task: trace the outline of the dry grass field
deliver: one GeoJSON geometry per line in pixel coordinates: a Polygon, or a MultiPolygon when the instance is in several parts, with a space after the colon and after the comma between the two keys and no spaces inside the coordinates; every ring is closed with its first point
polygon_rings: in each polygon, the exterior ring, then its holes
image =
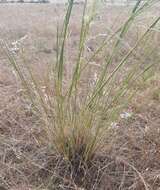
{"type": "MultiPolygon", "coordinates": [[[[135,64],[141,62],[142,68],[154,62],[156,64],[142,77],[135,81],[131,84],[130,91],[136,89],[136,94],[127,105],[116,120],[111,125],[105,135],[103,146],[96,154],[91,166],[84,172],[80,171],[76,174],[72,173],[70,168],[66,162],[61,156],[51,151],[53,148],[48,146],[48,142],[44,140],[45,136],[40,119],[32,111],[30,105],[23,95],[24,90],[21,86],[17,75],[11,66],[2,48],[0,48],[0,189],[5,190],[9,189],[14,190],[72,190],[70,189],[81,190],[160,190],[160,32],[160,23],[152,32],[145,45],[139,46],[120,73],[116,80],[118,85],[122,76],[135,64]]],[[[23,50],[26,63],[31,67],[36,78],[42,86],[45,86],[49,65],[55,61],[56,57],[56,25],[62,23],[65,11],[65,7],[61,5],[47,4],[23,4],[6,5],[0,5],[0,39],[5,40],[9,45],[10,50],[16,57],[19,64],[23,67],[20,54],[23,50]]],[[[90,55],[110,32],[114,31],[122,24],[129,13],[131,7],[110,7],[104,6],[96,18],[91,27],[90,38],[87,42],[87,48],[90,55]]],[[[151,23],[152,19],[159,15],[159,7],[154,7],[138,17],[126,36],[123,47],[114,59],[113,65],[109,69],[109,73],[119,61],[151,23]]],[[[69,77],[75,61],[80,31],[80,20],[82,12],[82,5],[75,5],[70,22],[69,39],[67,45],[67,52],[68,56],[66,62],[69,77]]],[[[85,73],[84,77],[94,78],[94,74],[103,61],[99,55],[91,63],[90,69],[85,73]]],[[[110,48],[106,47],[106,53],[110,54],[110,48]]]]}

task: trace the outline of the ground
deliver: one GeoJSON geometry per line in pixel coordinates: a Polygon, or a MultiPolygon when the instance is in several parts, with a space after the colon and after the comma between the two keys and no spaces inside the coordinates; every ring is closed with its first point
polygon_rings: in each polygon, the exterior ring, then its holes
{"type": "MultiPolygon", "coordinates": [[[[0,189],[22,190],[45,189],[94,189],[115,190],[119,189],[126,190],[130,189],[143,190],[156,190],[160,189],[160,88],[160,75],[159,64],[151,72],[148,80],[142,79],[132,85],[137,87],[137,92],[135,96],[127,107],[124,113],[132,113],[128,118],[120,116],[119,120],[113,125],[106,135],[106,141],[105,145],[100,152],[98,152],[92,168],[88,169],[87,182],[83,179],[79,179],[72,180],[68,178],[69,169],[65,165],[65,161],[58,156],[53,154],[49,149],[46,142],[40,142],[39,137],[43,132],[39,127],[39,120],[30,112],[29,105],[23,98],[23,90],[20,85],[16,75],[12,68],[11,68],[2,47],[0,50],[0,169],[0,189]],[[97,176],[92,175],[95,172],[97,176]],[[83,180],[85,188],[83,188],[83,180]]],[[[50,64],[54,59],[56,51],[55,45],[56,41],[56,24],[62,21],[65,8],[61,5],[56,6],[52,4],[40,5],[17,5],[0,5],[0,38],[8,42],[10,48],[17,54],[23,47],[27,62],[32,66],[39,80],[43,79],[47,72],[46,65],[50,64]],[[20,39],[20,43],[15,47],[14,42],[20,39]]],[[[106,27],[115,29],[119,24],[119,22],[123,23],[123,19],[128,13],[129,9],[125,7],[105,7],[94,24],[101,23],[92,32],[92,36],[98,33],[103,35],[106,27]]],[[[69,58],[68,62],[73,62],[75,57],[78,38],[80,17],[82,8],[80,5],[76,5],[71,23],[71,28],[70,33],[71,39],[68,45],[69,58]]],[[[133,39],[137,38],[141,28],[145,28],[151,18],[158,14],[158,8],[156,7],[147,14],[145,14],[138,20],[137,31],[132,33],[128,38],[131,45],[133,39]]],[[[150,57],[144,55],[144,65],[148,62],[160,60],[159,49],[159,36],[155,35],[155,43],[150,46],[155,50],[150,57]]],[[[97,44],[93,41],[88,43],[88,48],[92,51],[97,44]]],[[[98,57],[95,61],[99,65],[101,61],[98,57]]],[[[125,53],[125,49],[120,53],[125,53]]],[[[141,57],[142,53],[137,59],[141,57]]]]}

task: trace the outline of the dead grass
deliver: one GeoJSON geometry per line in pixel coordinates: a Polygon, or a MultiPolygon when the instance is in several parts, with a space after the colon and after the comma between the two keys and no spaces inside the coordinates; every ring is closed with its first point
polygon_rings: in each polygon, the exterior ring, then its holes
{"type": "MultiPolygon", "coordinates": [[[[14,190],[32,190],[37,189],[56,190],[60,189],[69,190],[73,189],[78,190],[86,189],[115,190],[156,190],[160,189],[160,109],[160,85],[159,70],[146,82],[142,81],[141,85],[138,88],[137,96],[133,99],[131,105],[125,109],[133,113],[132,117],[125,119],[120,119],[117,123],[116,127],[111,128],[109,133],[106,137],[106,145],[103,150],[98,152],[93,161],[88,167],[74,170],[68,162],[59,156],[52,153],[52,147],[48,148],[44,133],[38,126],[39,122],[37,118],[32,112],[28,104],[24,100],[17,80],[12,71],[8,68],[6,59],[1,52],[0,59],[0,169],[0,189],[3,187],[14,190]]],[[[45,65],[49,63],[54,59],[55,51],[55,27],[56,20],[60,18],[64,11],[64,7],[55,7],[52,5],[27,5],[23,6],[19,5],[0,5],[0,38],[7,39],[10,43],[26,35],[27,39],[21,44],[26,50],[26,56],[31,55],[28,59],[40,80],[47,70],[45,65]]],[[[117,27],[119,23],[119,16],[121,13],[121,18],[127,14],[127,9],[108,8],[108,10],[104,9],[102,18],[98,18],[101,24],[97,30],[102,34],[106,26],[111,27],[112,20],[116,21],[113,27],[117,27]]],[[[71,31],[72,40],[68,46],[73,54],[71,58],[68,62],[74,61],[74,49],[77,39],[79,30],[78,26],[80,11],[75,11],[71,25],[73,29],[71,31]]],[[[139,31],[147,20],[144,14],[144,20],[140,20],[136,31],[139,31]]],[[[97,45],[93,40],[88,45],[91,50],[97,45]]],[[[155,14],[159,14],[157,8],[147,16],[151,17],[155,14]]],[[[137,32],[131,33],[132,38],[138,38],[137,32]]],[[[159,60],[159,53],[155,52],[153,57],[159,60]]],[[[157,48],[159,48],[158,38],[156,38],[157,48]]],[[[95,61],[99,64],[101,60],[97,58],[95,61]]],[[[149,60],[145,53],[146,59],[145,63],[149,60]]],[[[95,31],[92,31],[94,36],[95,31]]]]}

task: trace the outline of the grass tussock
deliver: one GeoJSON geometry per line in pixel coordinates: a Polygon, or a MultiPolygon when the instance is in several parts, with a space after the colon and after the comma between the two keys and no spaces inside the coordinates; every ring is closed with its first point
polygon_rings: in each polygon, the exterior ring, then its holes
{"type": "MultiPolygon", "coordinates": [[[[116,130],[116,136],[111,129],[112,124],[116,121],[120,113],[127,107],[134,96],[146,83],[150,78],[150,74],[153,68],[158,68],[157,58],[144,65],[145,60],[137,55],[137,50],[152,57],[155,52],[150,50],[150,46],[158,32],[156,28],[159,23],[160,17],[153,18],[150,24],[136,39],[131,46],[127,44],[128,34],[133,28],[141,14],[148,11],[151,5],[157,1],[151,0],[143,2],[139,0],[130,12],[130,14],[116,30],[110,32],[98,46],[95,50],[89,51],[87,44],[90,37],[90,31],[93,30],[94,21],[97,17],[97,1],[89,2],[86,0],[83,6],[80,30],[76,56],[73,62],[68,65],[68,57],[67,49],[70,36],[69,30],[72,13],[74,6],[74,0],[69,0],[63,23],[57,24],[56,50],[55,62],[50,64],[47,70],[47,75],[42,82],[38,80],[34,72],[26,60],[24,50],[19,55],[22,63],[17,62],[15,55],[10,52],[8,44],[3,41],[2,44],[4,51],[21,82],[23,89],[23,96],[30,106],[30,114],[34,116],[38,120],[42,130],[36,139],[40,147],[43,142],[48,142],[47,151],[49,150],[53,154],[50,159],[46,154],[47,164],[37,172],[45,178],[43,172],[46,176],[52,174],[52,180],[45,182],[50,189],[81,189],[80,187],[88,189],[129,189],[149,189],[150,180],[146,183],[147,173],[141,174],[144,169],[139,167],[140,161],[137,159],[136,164],[131,161],[140,154],[143,156],[146,155],[151,158],[148,152],[150,144],[146,144],[149,133],[143,134],[144,130],[138,134],[134,129],[130,129],[130,136],[124,127],[116,130]],[[101,63],[92,70],[93,61],[101,56],[101,63]],[[136,60],[133,65],[127,66],[134,58],[136,60]],[[136,142],[140,142],[141,148],[136,145],[136,142]],[[128,143],[123,147],[124,140],[128,143]],[[135,149],[135,154],[129,151],[135,149]],[[124,159],[124,150],[126,157],[124,159]],[[105,181],[107,179],[107,187],[105,181]],[[132,139],[135,135],[137,137],[132,139]],[[121,157],[121,150],[123,153],[121,157]],[[136,169],[138,167],[140,171],[136,169]]],[[[152,94],[153,101],[159,101],[159,89],[155,89],[152,94]]],[[[158,182],[155,180],[155,188],[158,182]]],[[[157,158],[159,153],[155,153],[157,158]]],[[[146,164],[145,169],[148,169],[146,164]]]]}

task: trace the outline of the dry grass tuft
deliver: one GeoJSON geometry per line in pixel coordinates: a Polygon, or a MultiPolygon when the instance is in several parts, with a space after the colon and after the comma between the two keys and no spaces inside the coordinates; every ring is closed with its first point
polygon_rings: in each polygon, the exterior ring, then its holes
{"type": "MultiPolygon", "coordinates": [[[[34,112],[33,108],[28,99],[26,99],[25,89],[20,85],[17,75],[6,63],[7,61],[5,56],[1,51],[0,62],[0,167],[0,188],[16,190],[22,189],[31,190],[39,189],[40,190],[73,190],[97,190],[101,189],[108,190],[158,190],[160,187],[160,116],[160,103],[159,52],[154,50],[159,49],[159,40],[160,38],[158,24],[147,36],[147,37],[127,61],[127,65],[121,70],[114,81],[113,90],[109,94],[111,98],[115,96],[117,92],[117,88],[120,84],[129,85],[128,95],[132,95],[136,90],[136,94],[130,104],[126,103],[120,110],[111,110],[108,115],[104,115],[100,123],[104,123],[109,120],[112,120],[106,124],[107,129],[103,130],[103,141],[92,149],[92,151],[86,154],[86,150],[88,151],[93,139],[94,129],[87,121],[92,117],[97,119],[97,113],[92,115],[89,109],[77,115],[73,112],[73,116],[77,116],[76,125],[78,130],[73,134],[73,123],[64,118],[64,128],[56,131],[56,150],[55,143],[48,136],[47,132],[41,119],[38,114],[34,112]],[[128,78],[138,71],[138,77],[150,64],[155,64],[153,68],[148,70],[143,77],[128,83],[128,78]],[[131,116],[124,118],[118,117],[121,112],[125,113],[130,112],[131,116]],[[82,128],[82,124],[86,124],[93,129],[93,134],[90,129],[82,128]],[[136,66],[132,71],[134,65],[140,66],[139,71],[136,66]],[[126,77],[124,81],[121,78],[126,77]]],[[[55,7],[52,5],[26,5],[26,8],[19,5],[14,9],[9,4],[4,7],[0,7],[0,21],[5,28],[0,34],[0,38],[7,40],[11,49],[13,45],[12,42],[22,38],[27,34],[27,38],[21,43],[19,52],[14,52],[18,64],[24,73],[26,70],[20,62],[20,55],[21,50],[26,49],[25,56],[26,60],[34,75],[40,89],[50,98],[55,95],[55,92],[45,86],[48,81],[49,66],[54,60],[57,52],[56,41],[55,18],[59,18],[64,12],[64,7],[55,7]],[[10,19],[14,14],[16,22],[12,22],[14,18],[10,19]],[[53,8],[55,17],[53,18],[53,8]],[[43,11],[44,15],[40,15],[43,11]],[[31,23],[31,19],[35,24],[31,23]],[[53,37],[53,45],[51,42],[53,37]]],[[[124,21],[129,12],[127,8],[118,9],[114,7],[110,8],[104,7],[100,15],[92,25],[90,33],[92,37],[86,43],[87,54],[85,58],[88,59],[100,44],[106,38],[106,26],[107,28],[107,35],[111,35],[124,21]],[[95,27],[99,23],[99,27],[95,27]]],[[[155,6],[154,8],[148,11],[148,18],[145,14],[136,21],[130,29],[122,42],[122,46],[114,58],[112,64],[108,69],[107,75],[114,71],[115,67],[134,45],[135,41],[139,40],[151,23],[153,16],[160,14],[155,6]]],[[[73,69],[73,64],[77,59],[76,55],[80,26],[80,18],[82,7],[75,6],[69,26],[70,30],[67,34],[72,40],[68,39],[67,48],[68,57],[64,68],[65,76],[64,86],[68,87],[66,82],[73,74],[67,67],[73,69]]],[[[81,80],[78,84],[80,100],[85,97],[88,87],[95,85],[95,79],[100,73],[100,67],[104,57],[111,55],[114,42],[119,38],[116,35],[115,38],[103,52],[95,57],[92,62],[89,62],[89,70],[85,70],[81,80]]],[[[125,96],[118,102],[116,101],[112,102],[112,108],[125,102],[125,96]]],[[[64,113],[68,113],[68,107],[64,104],[64,113]]],[[[47,105],[48,112],[52,111],[45,101],[45,106],[47,105]]],[[[101,109],[104,104],[99,104],[97,110],[101,109]]],[[[74,108],[72,100],[70,106],[74,108]]],[[[59,94],[59,88],[56,93],[59,94]]],[[[82,63],[84,58],[82,55],[82,63]]]]}

